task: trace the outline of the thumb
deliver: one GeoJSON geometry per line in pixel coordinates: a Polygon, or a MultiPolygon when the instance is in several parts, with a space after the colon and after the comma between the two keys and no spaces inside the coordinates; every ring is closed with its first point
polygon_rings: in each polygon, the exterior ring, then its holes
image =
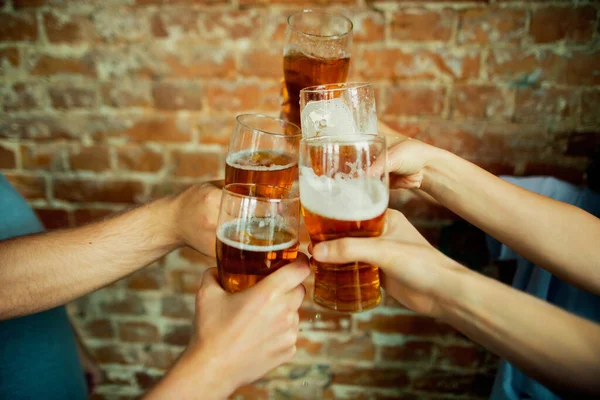
{"type": "Polygon", "coordinates": [[[218,272],[218,268],[214,267],[206,270],[203,274],[201,283],[200,287],[205,290],[208,289],[215,287],[220,287],[218,272]]]}
{"type": "Polygon", "coordinates": [[[270,293],[276,296],[279,295],[284,294],[295,288],[303,282],[307,278],[310,273],[308,258],[305,254],[299,252],[297,258],[294,262],[284,266],[274,272],[258,283],[255,287],[249,290],[253,290],[253,289],[270,293]]]}

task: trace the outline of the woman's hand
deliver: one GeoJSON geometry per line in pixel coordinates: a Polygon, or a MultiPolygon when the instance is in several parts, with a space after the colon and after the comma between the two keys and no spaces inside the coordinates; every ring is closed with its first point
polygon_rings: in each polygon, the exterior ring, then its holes
{"type": "Polygon", "coordinates": [[[436,317],[440,316],[440,293],[445,289],[444,283],[448,274],[466,269],[434,248],[427,241],[400,212],[393,210],[387,210],[387,229],[382,236],[375,238],[346,238],[319,243],[313,249],[313,256],[317,261],[333,263],[345,263],[355,261],[360,261],[375,264],[379,266],[383,286],[390,295],[407,307],[417,312],[436,317]]]}

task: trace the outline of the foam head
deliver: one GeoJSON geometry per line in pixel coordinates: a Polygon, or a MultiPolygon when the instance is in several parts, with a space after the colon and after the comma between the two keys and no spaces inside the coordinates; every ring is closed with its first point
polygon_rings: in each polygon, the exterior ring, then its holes
{"type": "Polygon", "coordinates": [[[336,99],[314,101],[308,102],[303,109],[301,115],[302,131],[303,137],[324,136],[335,136],[352,135],[360,133],[356,126],[354,117],[350,108],[341,97],[336,99]]]}

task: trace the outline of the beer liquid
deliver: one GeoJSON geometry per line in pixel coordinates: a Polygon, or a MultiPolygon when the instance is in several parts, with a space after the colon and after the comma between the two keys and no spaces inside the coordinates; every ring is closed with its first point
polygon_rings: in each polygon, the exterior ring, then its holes
{"type": "MultiPolygon", "coordinates": [[[[385,225],[385,217],[389,194],[383,182],[370,178],[360,179],[328,178],[327,176],[315,174],[311,168],[303,167],[300,178],[300,189],[303,217],[313,245],[323,241],[349,237],[376,237],[382,235],[385,225]]],[[[315,277],[314,302],[332,310],[354,312],[366,310],[377,306],[381,300],[379,273],[379,268],[375,265],[359,262],[343,264],[322,263],[312,259],[311,264],[315,277]]]]}
{"type": "MultiPolygon", "coordinates": [[[[262,150],[258,151],[244,150],[228,156],[226,162],[226,170],[225,183],[251,183],[281,187],[288,189],[292,187],[293,183],[297,180],[298,174],[297,155],[271,150],[262,150]]],[[[272,197],[271,193],[256,193],[257,196],[272,197]]]]}
{"type": "Polygon", "coordinates": [[[225,290],[232,293],[249,288],[271,273],[296,259],[299,245],[297,236],[281,227],[274,218],[252,218],[248,220],[235,220],[227,222],[220,227],[217,234],[216,251],[220,283],[225,290]]]}
{"type": "Polygon", "coordinates": [[[283,60],[284,68],[285,89],[284,93],[283,108],[284,118],[300,126],[300,90],[307,87],[316,85],[345,82],[347,78],[350,64],[350,57],[334,59],[329,59],[310,57],[304,54],[292,51],[285,55],[283,60]]]}

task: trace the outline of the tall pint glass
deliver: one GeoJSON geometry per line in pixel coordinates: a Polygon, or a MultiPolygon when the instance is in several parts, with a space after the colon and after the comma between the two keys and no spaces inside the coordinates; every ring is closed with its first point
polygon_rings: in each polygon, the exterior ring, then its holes
{"type": "MultiPolygon", "coordinates": [[[[339,136],[338,137],[326,136],[305,138],[301,141],[299,166],[300,172],[300,198],[305,224],[313,245],[323,241],[349,237],[378,237],[384,232],[389,195],[389,186],[387,168],[385,137],[370,135],[339,136]]],[[[312,258],[311,262],[315,277],[314,302],[320,305],[333,310],[354,312],[366,310],[377,306],[381,298],[378,266],[357,261],[345,264],[320,263],[312,258]]]]}

